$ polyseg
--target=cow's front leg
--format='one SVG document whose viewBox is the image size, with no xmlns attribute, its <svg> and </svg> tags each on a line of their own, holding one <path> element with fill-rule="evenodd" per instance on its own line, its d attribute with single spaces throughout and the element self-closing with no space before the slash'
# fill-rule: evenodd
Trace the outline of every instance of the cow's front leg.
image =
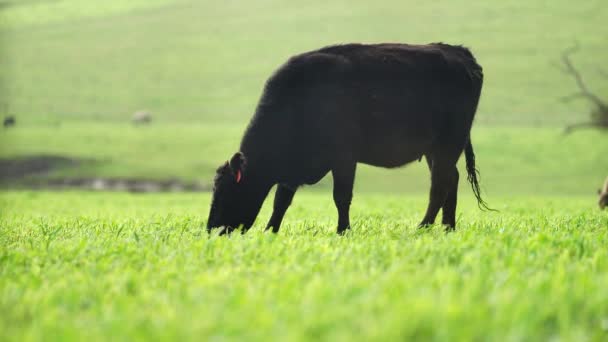
<svg viewBox="0 0 608 342">
<path fill-rule="evenodd" d="M 356 162 L 352 162 L 348 163 L 344 163 L 332 168 L 333 183 L 333 196 L 336 207 L 338 211 L 338 221 L 337 234 L 343 234 L 348 229 L 350 229 L 349 210 L 351 202 L 356 168 Z"/>
<path fill-rule="evenodd" d="M 283 184 L 278 184 L 277 189 L 275 195 L 273 207 L 273 212 L 271 217 L 265 229 L 268 230 L 272 227 L 272 232 L 276 233 L 279 231 L 282 220 L 286 212 L 292 201 L 293 197 L 295 193 L 295 188 L 292 188 Z"/>
</svg>

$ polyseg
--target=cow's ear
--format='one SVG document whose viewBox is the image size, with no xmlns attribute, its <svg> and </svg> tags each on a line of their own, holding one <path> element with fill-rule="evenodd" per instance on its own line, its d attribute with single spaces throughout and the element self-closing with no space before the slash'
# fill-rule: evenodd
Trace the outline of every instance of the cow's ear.
<svg viewBox="0 0 608 342">
<path fill-rule="evenodd" d="M 229 164 L 232 171 L 235 177 L 236 182 L 239 183 L 241 182 L 243 177 L 246 161 L 245 156 L 240 152 L 236 152 L 230 160 Z"/>
</svg>

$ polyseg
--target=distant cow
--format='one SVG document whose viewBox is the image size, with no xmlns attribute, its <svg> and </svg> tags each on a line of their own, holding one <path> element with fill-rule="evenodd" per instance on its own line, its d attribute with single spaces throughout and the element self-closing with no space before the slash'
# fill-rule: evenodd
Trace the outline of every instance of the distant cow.
<svg viewBox="0 0 608 342">
<path fill-rule="evenodd" d="M 14 126 L 16 124 L 16 120 L 14 116 L 8 116 L 4 118 L 3 123 L 3 127 L 7 128 L 10 127 Z"/>
<path fill-rule="evenodd" d="M 142 124 L 147 124 L 151 122 L 152 118 L 150 113 L 146 111 L 138 111 L 134 113 L 132 118 L 132 122 L 137 125 Z"/>
<path fill-rule="evenodd" d="M 600 209 L 604 209 L 608 204 L 608 177 L 607 177 L 602 188 L 603 189 L 598 189 L 598 193 L 599 197 L 598 202 Z"/>
<path fill-rule="evenodd" d="M 338 213 L 338 234 L 350 228 L 349 211 L 357 162 L 391 169 L 425 157 L 431 172 L 430 201 L 420 227 L 433 224 L 439 210 L 443 208 L 443 224 L 454 230 L 459 175 L 456 164 L 464 149 L 468 179 L 480 207 L 487 208 L 481 197 L 475 166 L 475 157 L 470 137 L 470 132 L 482 88 L 483 70 L 467 48 L 439 43 L 427 45 L 385 44 L 370 45 L 354 44 L 331 46 L 294 56 L 275 72 L 267 82 L 255 113 L 242 139 L 239 152 L 217 170 L 207 228 L 223 227 L 221 233 L 229 232 L 242 225 L 244 232 L 251 227 L 271 187 L 278 183 L 274 201 L 274 210 L 266 228 L 276 233 L 298 187 L 319 182 L 330 170 L 333 176 L 333 197 Z"/>
</svg>

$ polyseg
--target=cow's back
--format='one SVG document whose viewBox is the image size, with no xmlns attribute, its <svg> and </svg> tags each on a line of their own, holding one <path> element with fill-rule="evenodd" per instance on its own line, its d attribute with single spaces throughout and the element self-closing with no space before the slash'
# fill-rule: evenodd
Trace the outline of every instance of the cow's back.
<svg viewBox="0 0 608 342">
<path fill-rule="evenodd" d="M 296 103 L 301 106 L 312 102 L 313 107 L 326 105 L 325 100 L 332 102 L 343 98 L 359 109 L 367 109 L 367 114 L 372 114 L 375 105 L 391 105 L 404 107 L 419 107 L 425 110 L 444 110 L 439 105 L 451 110 L 463 97 L 475 99 L 475 88 L 480 88 L 483 77 L 482 70 L 467 48 L 439 43 L 425 45 L 389 44 L 366 45 L 362 44 L 351 44 L 331 46 L 294 56 L 281 66 L 267 82 L 256 116 L 317 115 L 313 112 L 264 110 L 284 106 L 288 107 Z M 395 113 L 397 117 L 408 112 L 401 111 Z"/>
</svg>

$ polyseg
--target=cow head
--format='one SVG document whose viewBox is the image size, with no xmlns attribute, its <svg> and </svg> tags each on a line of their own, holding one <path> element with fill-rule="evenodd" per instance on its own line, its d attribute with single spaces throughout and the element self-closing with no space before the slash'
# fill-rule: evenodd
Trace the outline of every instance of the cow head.
<svg viewBox="0 0 608 342">
<path fill-rule="evenodd" d="M 246 159 L 242 152 L 236 152 L 233 157 L 218 168 L 216 174 L 214 181 L 213 195 L 207 224 L 207 228 L 210 233 L 213 228 L 221 228 L 220 234 L 230 233 L 235 229 L 242 227 L 243 232 L 249 229 L 252 225 L 259 211 L 264 199 L 267 194 L 269 189 L 260 188 L 260 185 L 250 178 L 246 168 Z"/>
</svg>

